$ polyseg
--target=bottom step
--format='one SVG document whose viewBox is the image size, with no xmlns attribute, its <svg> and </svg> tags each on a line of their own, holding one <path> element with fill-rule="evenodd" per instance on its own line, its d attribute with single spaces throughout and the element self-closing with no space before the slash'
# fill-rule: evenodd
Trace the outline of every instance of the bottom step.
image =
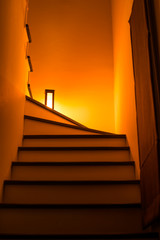
<svg viewBox="0 0 160 240">
<path fill-rule="evenodd" d="M 5 234 L 0 235 L 0 239 L 3 240 L 9 240 L 13 239 L 22 240 L 28 239 L 29 240 L 34 240 L 36 239 L 41 240 L 39 239 L 48 240 L 158 240 L 159 238 L 159 234 L 157 233 L 137 233 L 133 234 L 122 234 L 104 235 L 9 235 Z"/>
<path fill-rule="evenodd" d="M 134 233 L 142 231 L 141 214 L 141 204 L 110 204 L 102 205 L 98 204 L 88 205 L 58 205 L 30 204 L 0 204 L 0 234 L 44 234 L 69 235 L 73 234 L 77 235 L 82 234 L 111 234 Z"/>
</svg>

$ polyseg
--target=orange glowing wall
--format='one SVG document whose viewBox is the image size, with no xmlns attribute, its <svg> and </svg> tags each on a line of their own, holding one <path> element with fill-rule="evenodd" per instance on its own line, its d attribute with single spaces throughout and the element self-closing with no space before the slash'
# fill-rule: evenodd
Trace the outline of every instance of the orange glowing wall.
<svg viewBox="0 0 160 240">
<path fill-rule="evenodd" d="M 111 8 L 110 0 L 31 0 L 29 7 L 29 15 L 28 19 L 30 26 L 32 41 L 30 48 L 30 53 L 34 71 L 30 76 L 30 82 L 34 98 L 44 104 L 44 93 L 45 89 L 55 89 L 55 109 L 89 127 L 107 131 L 114 132 L 115 123 L 114 122 L 114 100 L 113 67 Z"/>
<path fill-rule="evenodd" d="M 11 161 L 14 161 L 16 159 L 17 151 L 17 147 L 21 144 L 22 138 L 23 129 L 24 107 L 25 91 L 25 87 L 27 80 L 27 75 L 28 65 L 27 60 L 25 60 L 26 35 L 26 31 L 24 25 L 26 2 L 25 0 L 18 0 L 18 5 L 16 0 L 5 1 L 7 0 L 0 0 L 0 31 L 1 35 L 0 54 L 1 54 L 0 61 L 0 195 L 1 193 L 2 185 L 2 181 L 9 176 L 9 172 L 11 165 Z"/>
<path fill-rule="evenodd" d="M 137 174 L 139 177 L 139 159 L 138 150 L 137 129 L 136 114 L 135 95 L 134 80 L 132 60 L 132 55 L 130 33 L 130 27 L 128 22 L 130 17 L 132 6 L 133 0 L 111 0 L 112 8 L 112 16 L 113 32 L 114 66 L 114 81 L 115 89 L 114 87 L 115 101 L 115 129 L 116 133 L 125 133 L 127 136 L 133 158 L 135 160 L 137 168 Z"/>
</svg>

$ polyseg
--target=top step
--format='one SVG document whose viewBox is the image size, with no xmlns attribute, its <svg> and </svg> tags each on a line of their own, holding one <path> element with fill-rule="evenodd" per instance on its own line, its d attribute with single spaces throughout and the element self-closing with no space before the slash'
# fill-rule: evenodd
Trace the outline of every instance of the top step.
<svg viewBox="0 0 160 240">
<path fill-rule="evenodd" d="M 60 113 L 31 98 L 27 96 L 26 95 L 25 107 L 24 118 L 28 120 L 33 120 L 31 121 L 25 121 L 25 125 L 24 134 L 56 134 L 57 131 L 57 134 L 66 134 L 66 128 L 67 130 L 67 134 L 90 134 L 102 134 L 113 135 L 112 133 L 104 132 L 105 131 L 100 131 L 88 128 L 76 121 Z M 33 131 L 30 131 L 30 130 L 26 132 L 26 124 L 27 126 L 29 122 L 29 129 L 33 129 Z M 40 123 L 41 122 L 45 123 L 42 127 Z M 55 126 L 54 126 L 52 125 L 57 125 L 56 126 L 56 131 L 54 130 Z M 38 127 L 37 131 L 34 130 Z M 35 125 L 35 120 L 36 122 L 36 128 Z M 43 131 L 41 130 L 43 127 Z"/>
<path fill-rule="evenodd" d="M 57 111 L 52 109 L 41 103 L 27 96 L 26 95 L 25 108 L 25 115 L 27 115 L 35 117 L 41 118 L 58 122 L 64 123 L 81 127 L 85 127 L 85 126 L 70 118 L 62 114 Z"/>
<path fill-rule="evenodd" d="M 80 135 L 89 134 L 95 134 L 112 135 L 116 135 L 111 133 L 88 128 L 86 127 L 82 127 L 74 125 L 64 123 L 35 117 L 26 115 L 24 115 L 25 122 L 24 123 L 24 135 L 62 135 L 66 134 L 64 135 L 82 134 Z"/>
</svg>

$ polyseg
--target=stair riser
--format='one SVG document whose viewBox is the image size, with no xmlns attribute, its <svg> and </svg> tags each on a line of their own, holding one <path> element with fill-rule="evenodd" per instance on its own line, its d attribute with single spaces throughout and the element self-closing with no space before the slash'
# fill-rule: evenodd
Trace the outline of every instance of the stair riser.
<svg viewBox="0 0 160 240">
<path fill-rule="evenodd" d="M 91 139 L 93 138 L 87 139 L 83 139 L 83 138 L 81 139 L 24 139 L 23 142 L 23 146 L 28 147 L 32 146 L 33 147 L 72 147 L 94 147 L 102 146 L 100 147 L 114 146 L 118 146 L 120 147 L 127 146 L 126 140 L 122 138 L 118 138 L 100 139 Z"/>
<path fill-rule="evenodd" d="M 19 151 L 19 155 L 18 157 L 19 161 L 23 161 L 27 162 L 36 161 L 52 162 L 56 161 L 65 162 L 76 162 L 81 161 L 85 162 L 86 161 L 90 162 L 99 161 L 121 161 L 119 162 L 125 161 L 129 161 L 130 159 L 130 152 L 127 150 L 94 150 L 71 150 L 65 151 L 67 150 L 59 151 L 58 150 L 52 151 L 40 151 L 32 150 L 34 151 L 27 150 L 29 151 Z"/>
<path fill-rule="evenodd" d="M 14 233 L 25 234 L 23 233 L 32 234 L 96 234 L 129 233 L 139 232 L 142 230 L 141 219 L 141 212 L 139 208 L 117 208 L 73 208 L 57 208 L 53 209 L 48 207 L 47 209 L 21 208 L 20 209 L 14 208 L 4 209 L 0 209 L 0 233 L 9 233 L 16 234 Z"/>
<path fill-rule="evenodd" d="M 43 122 L 26 119 L 25 118 L 24 131 L 24 135 L 37 135 L 35 134 L 44 135 L 56 135 L 58 134 L 63 135 L 67 135 L 71 134 L 73 135 L 80 134 L 84 134 L 88 135 L 93 134 L 95 135 L 96 133 L 86 131 L 77 129 L 71 128 L 66 127 L 52 124 Z"/>
<path fill-rule="evenodd" d="M 135 179 L 135 177 L 134 166 L 13 166 L 12 169 L 12 173 L 11 178 L 14 180 L 130 180 Z"/>
<path fill-rule="evenodd" d="M 136 203 L 140 203 L 140 191 L 139 184 L 99 184 L 95 185 L 91 184 L 80 184 L 76 185 L 71 184 L 49 185 L 9 185 L 5 185 L 3 202 L 8 203 L 25 203 L 30 204 L 28 203 L 51 204 L 107 204 Z"/>
<path fill-rule="evenodd" d="M 55 114 L 35 104 L 30 102 L 31 101 L 26 101 L 25 104 L 25 115 L 27 115 L 31 116 L 45 119 L 55 121 L 69 124 L 74 125 L 75 125 L 75 124 Z"/>
</svg>

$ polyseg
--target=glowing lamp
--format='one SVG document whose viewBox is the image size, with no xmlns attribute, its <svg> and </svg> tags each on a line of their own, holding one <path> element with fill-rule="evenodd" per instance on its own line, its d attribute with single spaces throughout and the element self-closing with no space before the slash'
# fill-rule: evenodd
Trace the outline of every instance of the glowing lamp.
<svg viewBox="0 0 160 240">
<path fill-rule="evenodd" d="M 54 91 L 56 90 L 45 89 L 45 105 L 50 108 L 53 109 L 54 109 Z"/>
</svg>

